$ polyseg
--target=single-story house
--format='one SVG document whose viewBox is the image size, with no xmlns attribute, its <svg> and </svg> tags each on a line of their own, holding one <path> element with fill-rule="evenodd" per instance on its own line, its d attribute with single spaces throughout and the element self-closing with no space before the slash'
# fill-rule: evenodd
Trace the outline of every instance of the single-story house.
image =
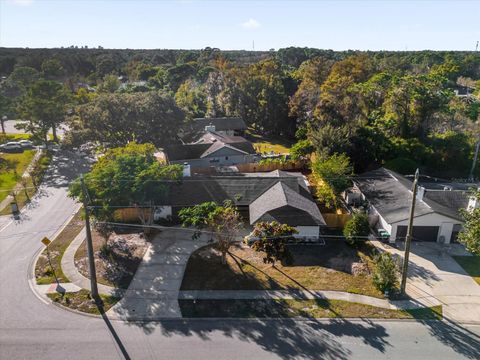
<svg viewBox="0 0 480 360">
<path fill-rule="evenodd" d="M 297 228 L 299 237 L 318 238 L 320 234 L 320 228 L 327 225 L 322 216 L 308 189 L 305 179 L 302 174 L 296 174 L 279 171 L 268 173 L 239 174 L 220 176 L 188 176 L 188 170 L 183 180 L 169 185 L 168 194 L 163 205 L 157 207 L 156 218 L 164 217 L 168 215 L 175 217 L 182 208 L 192 206 L 206 202 L 213 201 L 221 204 L 226 200 L 232 201 L 237 207 L 242 216 L 252 225 L 258 222 L 267 221 L 277 221 Z"/>
<path fill-rule="evenodd" d="M 366 208 L 372 225 L 378 229 L 386 230 L 390 235 L 390 241 L 404 240 L 406 236 L 412 198 L 412 181 L 403 176 L 385 168 L 375 170 L 364 173 L 354 178 L 354 188 L 349 191 L 347 197 L 347 203 L 355 203 L 359 200 L 367 202 Z M 446 243 L 455 242 L 463 222 L 459 209 L 466 209 L 469 202 L 469 195 L 466 189 L 457 190 L 450 187 L 439 187 L 438 184 L 432 185 L 428 182 L 419 182 L 415 207 L 413 226 L 413 240 Z"/>
<path fill-rule="evenodd" d="M 256 152 L 251 142 L 240 136 L 235 136 L 226 135 L 213 131 L 205 131 L 195 142 L 187 144 L 180 144 L 165 147 L 164 152 L 166 160 L 172 164 L 188 164 L 192 168 L 205 168 L 213 166 L 230 166 L 239 164 L 255 162 L 257 158 Z"/>
</svg>

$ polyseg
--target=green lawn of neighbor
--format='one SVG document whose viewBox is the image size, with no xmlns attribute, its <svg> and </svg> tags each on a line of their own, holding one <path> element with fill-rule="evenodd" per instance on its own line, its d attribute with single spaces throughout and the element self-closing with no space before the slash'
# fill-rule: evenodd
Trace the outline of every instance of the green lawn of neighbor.
<svg viewBox="0 0 480 360">
<path fill-rule="evenodd" d="M 4 153 L 0 154 L 0 159 L 3 159 L 2 163 L 5 161 L 15 167 L 11 170 L 6 169 L 2 169 L 0 173 L 0 202 L 7 197 L 9 193 L 16 185 L 18 180 L 22 175 L 32 160 L 35 154 L 35 150 L 26 150 L 21 153 Z"/>
<path fill-rule="evenodd" d="M 480 256 L 453 256 L 453 257 L 462 268 L 480 285 Z"/>
</svg>

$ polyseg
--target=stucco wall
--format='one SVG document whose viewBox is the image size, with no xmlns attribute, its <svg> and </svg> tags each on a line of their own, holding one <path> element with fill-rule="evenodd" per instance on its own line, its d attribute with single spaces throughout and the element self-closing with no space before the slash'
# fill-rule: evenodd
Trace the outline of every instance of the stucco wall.
<svg viewBox="0 0 480 360">
<path fill-rule="evenodd" d="M 440 226 L 439 232 L 437 238 L 437 243 L 442 235 L 443 235 L 445 243 L 450 243 L 453 227 L 456 224 L 462 224 L 462 222 L 458 220 L 447 217 L 437 213 L 431 213 L 433 214 L 428 214 L 414 218 L 413 222 L 413 226 Z M 408 219 L 392 224 L 391 241 L 395 240 L 397 232 L 397 228 L 399 225 L 408 226 Z"/>
</svg>

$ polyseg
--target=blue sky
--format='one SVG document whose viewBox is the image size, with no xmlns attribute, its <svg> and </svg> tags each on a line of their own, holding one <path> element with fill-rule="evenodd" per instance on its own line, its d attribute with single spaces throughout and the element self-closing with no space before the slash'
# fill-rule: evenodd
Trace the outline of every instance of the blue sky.
<svg viewBox="0 0 480 360">
<path fill-rule="evenodd" d="M 73 45 L 95 47 L 100 45 L 106 48 L 150 48 L 197 49 L 209 46 L 224 49 L 252 49 L 254 40 L 256 50 L 265 50 L 290 46 L 303 46 L 341 50 L 349 49 L 374 50 L 474 50 L 476 42 L 480 39 L 480 1 L 379 1 L 256 1 L 146 0 L 101 0 L 0 0 L 0 47 L 66 47 Z"/>
</svg>

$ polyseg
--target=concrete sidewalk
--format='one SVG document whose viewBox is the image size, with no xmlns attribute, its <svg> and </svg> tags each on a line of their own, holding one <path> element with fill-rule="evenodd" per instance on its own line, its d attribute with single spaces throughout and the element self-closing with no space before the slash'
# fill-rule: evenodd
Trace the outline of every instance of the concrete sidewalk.
<svg viewBox="0 0 480 360">
<path fill-rule="evenodd" d="M 75 265 L 74 259 L 76 251 L 82 244 L 86 237 L 86 231 L 84 227 L 80 232 L 65 251 L 63 256 L 61 260 L 61 264 L 62 270 L 71 283 L 75 284 L 77 287 L 89 290 L 91 290 L 90 283 L 90 279 L 87 278 L 80 273 Z M 100 294 L 105 295 L 110 295 L 121 296 L 125 290 L 116 288 L 101 284 L 96 285 Z"/>
</svg>

